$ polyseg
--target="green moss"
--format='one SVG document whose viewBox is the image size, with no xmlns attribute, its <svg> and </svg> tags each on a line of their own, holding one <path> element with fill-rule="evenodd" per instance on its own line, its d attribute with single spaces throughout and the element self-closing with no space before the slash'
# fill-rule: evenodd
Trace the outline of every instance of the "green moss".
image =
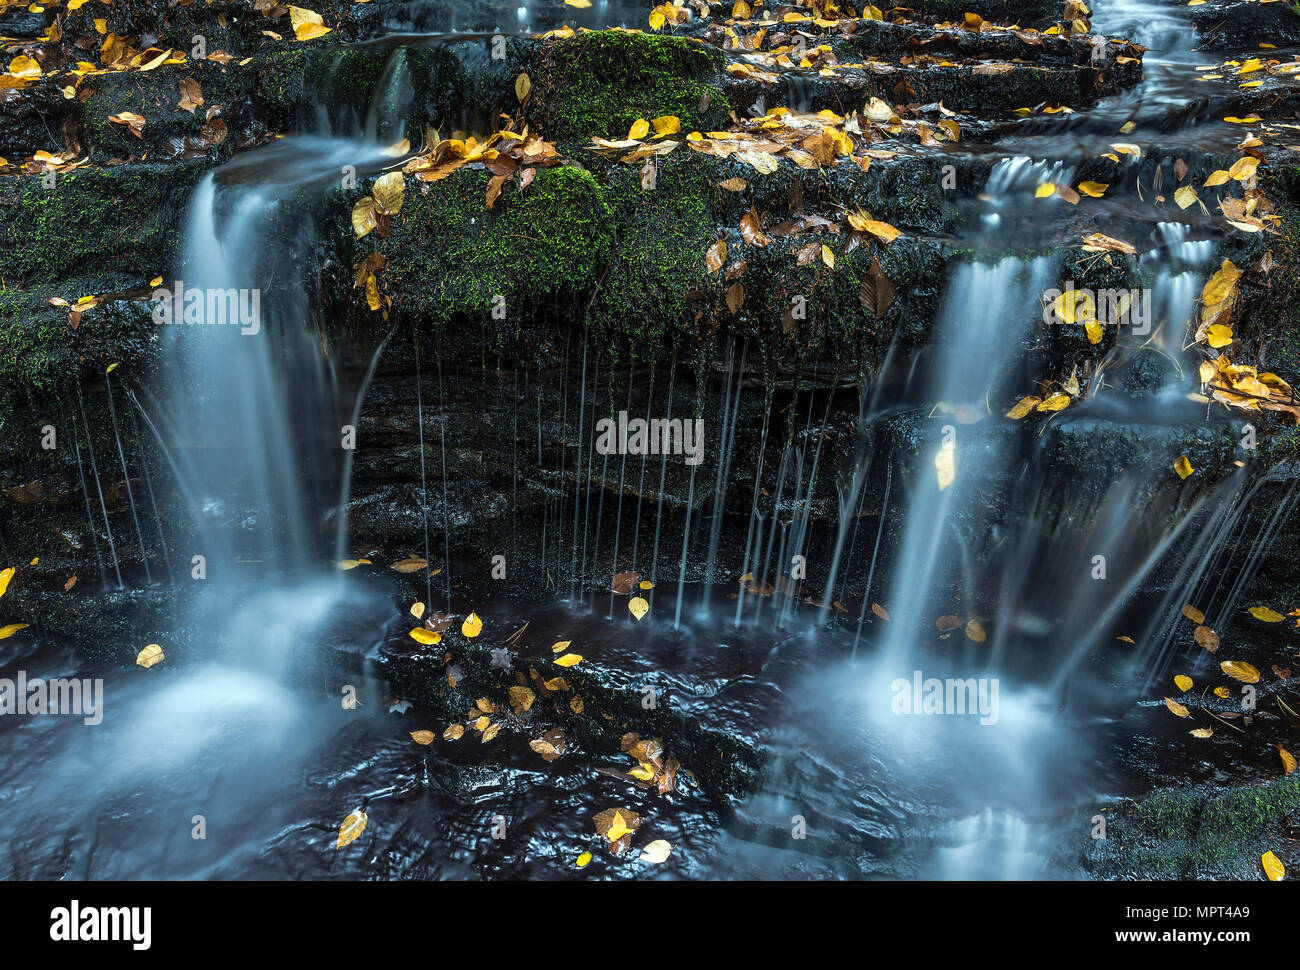
<svg viewBox="0 0 1300 970">
<path fill-rule="evenodd" d="M 188 197 L 207 165 L 198 160 L 170 166 L 136 165 L 88 169 L 60 175 L 50 188 L 39 175 L 0 180 L 0 278 L 12 285 L 51 284 L 50 295 L 72 299 L 85 294 L 65 292 L 66 281 L 75 277 L 102 277 L 95 293 L 142 284 L 167 267 L 178 251 Z"/>
<path fill-rule="evenodd" d="M 1260 878 L 1259 857 L 1267 850 L 1281 848 L 1286 841 L 1283 831 L 1287 820 L 1300 812 L 1300 778 L 1284 777 L 1267 783 L 1227 789 L 1169 789 L 1158 792 L 1108 817 L 1107 838 L 1090 845 L 1084 855 L 1086 867 L 1101 877 L 1158 878 Z"/>
<path fill-rule="evenodd" d="M 592 136 L 623 137 L 637 119 L 671 115 L 679 118 L 684 131 L 713 129 L 724 125 L 729 107 L 719 81 L 724 56 L 718 49 L 690 39 L 615 32 L 610 31 L 553 41 L 539 48 L 530 67 L 534 93 L 526 108 L 529 121 L 551 139 L 585 141 Z"/>
<path fill-rule="evenodd" d="M 370 236 L 361 244 L 362 253 L 373 244 L 391 257 L 384 284 L 397 288 L 395 311 L 440 328 L 454 320 L 490 320 L 494 295 L 504 296 L 506 317 L 512 320 L 560 311 L 580 321 L 609 257 L 613 232 L 611 211 L 604 193 L 589 172 L 571 166 L 539 170 L 533 183 L 522 194 L 509 182 L 491 211 L 485 206 L 488 172 L 464 170 L 430 186 L 427 194 L 409 189 L 404 209 L 387 242 Z"/>
</svg>

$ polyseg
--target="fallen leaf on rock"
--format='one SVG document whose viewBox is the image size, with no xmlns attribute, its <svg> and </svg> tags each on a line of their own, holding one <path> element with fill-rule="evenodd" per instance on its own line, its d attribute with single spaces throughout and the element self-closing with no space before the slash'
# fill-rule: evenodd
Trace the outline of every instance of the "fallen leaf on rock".
<svg viewBox="0 0 1300 970">
<path fill-rule="evenodd" d="M 642 619 L 649 610 L 649 603 L 643 598 L 638 596 L 631 599 L 628 605 L 629 611 L 638 621 Z"/>
<path fill-rule="evenodd" d="M 1177 716 L 1182 717 L 1189 717 L 1190 713 L 1187 707 L 1168 697 L 1164 698 L 1167 708 Z"/>
<path fill-rule="evenodd" d="M 348 815 L 343 821 L 340 827 L 336 845 L 336 850 L 353 842 L 362 834 L 368 821 L 368 816 L 364 811 L 357 809 Z"/>
<path fill-rule="evenodd" d="M 672 850 L 673 846 L 665 840 L 656 840 L 641 848 L 642 858 L 651 863 L 659 864 L 667 860 Z"/>
<path fill-rule="evenodd" d="M 417 744 L 424 745 L 430 745 L 436 737 L 433 731 L 425 730 L 418 730 L 413 732 L 409 732 L 410 736 Z"/>
<path fill-rule="evenodd" d="M 1241 661 L 1224 661 L 1220 665 L 1222 671 L 1227 675 L 1241 682 L 1248 683 L 1257 683 L 1260 679 L 1260 673 L 1257 668 L 1248 663 Z"/>
<path fill-rule="evenodd" d="M 481 619 L 477 617 L 476 613 L 473 612 L 463 621 L 461 629 L 462 634 L 468 638 L 474 638 L 478 636 L 482 629 L 482 623 Z"/>
</svg>

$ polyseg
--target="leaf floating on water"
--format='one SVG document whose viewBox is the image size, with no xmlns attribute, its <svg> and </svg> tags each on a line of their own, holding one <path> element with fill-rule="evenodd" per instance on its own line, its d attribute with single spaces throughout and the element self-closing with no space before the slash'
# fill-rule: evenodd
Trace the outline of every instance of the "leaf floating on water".
<svg viewBox="0 0 1300 970">
<path fill-rule="evenodd" d="M 1199 199 L 1194 186 L 1186 185 L 1177 189 L 1174 194 L 1175 203 L 1182 209 L 1186 209 L 1197 202 Z"/>
<path fill-rule="evenodd" d="M 336 850 L 353 842 L 362 834 L 368 821 L 368 816 L 363 810 L 357 809 L 348 815 L 341 824 L 336 845 Z"/>
<path fill-rule="evenodd" d="M 638 814 L 630 809 L 620 808 L 610 808 L 602 811 L 593 816 L 593 822 L 598 833 L 610 842 L 615 842 L 632 833 L 640 826 L 642 820 Z"/>
<path fill-rule="evenodd" d="M 463 621 L 461 629 L 462 634 L 468 638 L 475 638 L 480 634 L 482 627 L 482 623 L 481 619 L 477 617 L 476 613 L 473 612 Z"/>
<path fill-rule="evenodd" d="M 428 745 L 432 743 L 436 736 L 433 731 L 425 730 L 418 730 L 413 732 L 409 732 L 410 736 L 417 744 L 424 745 Z"/>
<path fill-rule="evenodd" d="M 1179 690 L 1185 693 L 1191 690 L 1194 685 L 1193 679 L 1185 675 L 1181 674 L 1175 676 L 1174 681 Z"/>
<path fill-rule="evenodd" d="M 463 725 L 456 723 L 449 726 L 443 733 L 443 740 L 448 741 L 454 741 L 460 739 L 464 734 L 465 729 Z"/>
<path fill-rule="evenodd" d="M 970 619 L 965 626 L 965 635 L 974 642 L 979 643 L 985 642 L 987 638 L 987 634 L 977 619 Z"/>
<path fill-rule="evenodd" d="M 1126 635 L 1121 635 L 1117 637 L 1118 641 L 1124 642 L 1132 645 L 1136 645 L 1134 639 Z"/>
<path fill-rule="evenodd" d="M 1286 618 L 1281 614 L 1267 606 L 1261 606 L 1250 607 L 1249 611 L 1255 618 L 1264 622 L 1273 623 L 1281 622 Z"/>
<path fill-rule="evenodd" d="M 578 869 L 582 869 L 589 865 L 592 860 L 592 855 L 590 852 L 584 851 L 576 859 L 575 864 Z"/>
<path fill-rule="evenodd" d="M 1222 671 L 1230 677 L 1244 683 L 1257 683 L 1261 676 L 1257 668 L 1248 663 L 1240 661 L 1224 661 L 1220 665 Z"/>
<path fill-rule="evenodd" d="M 1217 651 L 1221 643 L 1220 639 L 1213 629 L 1204 625 L 1200 625 L 1194 631 L 1194 638 L 1198 645 L 1212 653 Z"/>
<path fill-rule="evenodd" d="M 1281 881 L 1285 878 L 1286 872 L 1285 867 L 1272 851 L 1267 851 L 1261 857 L 1261 862 L 1263 870 L 1269 881 Z"/>
<path fill-rule="evenodd" d="M 887 610 L 882 606 L 876 603 L 871 603 L 871 611 L 878 617 L 886 621 L 890 621 L 891 618 Z"/>
<path fill-rule="evenodd" d="M 433 631 L 421 627 L 417 627 L 409 631 L 409 636 L 418 642 L 425 645 L 435 645 L 441 642 L 441 635 Z"/>
<path fill-rule="evenodd" d="M 570 640 L 565 640 L 563 641 L 558 641 L 552 645 L 552 653 L 562 653 L 568 648 L 571 642 Z"/>
<path fill-rule="evenodd" d="M 1213 734 L 1213 729 L 1209 727 L 1195 728 L 1188 733 L 1192 736 L 1201 739 L 1210 738 Z"/>
<path fill-rule="evenodd" d="M 650 863 L 659 864 L 667 860 L 673 848 L 672 844 L 664 840 L 655 840 L 642 848 L 641 857 Z"/>
<path fill-rule="evenodd" d="M 1177 716 L 1185 718 L 1191 716 L 1188 708 L 1169 697 L 1164 697 L 1165 703 L 1169 710 Z"/>
<path fill-rule="evenodd" d="M 138 653 L 136 660 L 136 664 L 145 668 L 149 668 L 161 662 L 165 657 L 164 653 L 160 645 L 156 644 L 149 644 Z M 3 630 L 0 630 L 0 639 L 4 638 Z"/>
<path fill-rule="evenodd" d="M 1193 606 L 1189 604 L 1182 609 L 1182 615 L 1195 623 L 1200 624 L 1204 623 L 1205 618 L 1204 614 Z"/>
<path fill-rule="evenodd" d="M 582 661 L 583 657 L 580 655 L 570 653 L 559 657 L 555 661 L 556 665 L 567 668 L 575 666 Z"/>
<path fill-rule="evenodd" d="M 1284 767 L 1284 773 L 1289 775 L 1295 771 L 1297 767 L 1297 759 L 1289 751 L 1279 744 L 1277 748 Z"/>
<path fill-rule="evenodd" d="M 629 612 L 639 621 L 649 612 L 649 603 L 643 598 L 638 596 L 632 598 L 628 604 Z"/>
</svg>

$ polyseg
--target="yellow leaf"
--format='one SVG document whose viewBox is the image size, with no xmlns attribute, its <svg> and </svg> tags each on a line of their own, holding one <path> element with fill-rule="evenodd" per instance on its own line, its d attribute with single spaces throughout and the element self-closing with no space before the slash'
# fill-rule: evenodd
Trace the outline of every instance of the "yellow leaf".
<svg viewBox="0 0 1300 970">
<path fill-rule="evenodd" d="M 649 14 L 649 25 L 651 29 L 657 31 L 663 28 L 666 23 L 666 16 L 656 8 Z"/>
<path fill-rule="evenodd" d="M 1217 652 L 1221 642 L 1219 636 L 1215 633 L 1213 629 L 1205 625 L 1199 625 L 1194 631 L 1194 638 L 1198 645 L 1212 653 Z"/>
<path fill-rule="evenodd" d="M 1021 420 L 1026 416 L 1041 402 L 1041 398 L 1037 396 L 1031 395 L 1021 399 L 1005 416 L 1015 420 Z"/>
<path fill-rule="evenodd" d="M 1078 186 L 1078 191 L 1082 194 L 1091 197 L 1098 198 L 1103 196 L 1108 187 L 1108 183 L 1101 183 L 1093 181 L 1083 181 Z"/>
<path fill-rule="evenodd" d="M 16 571 L 16 567 L 8 567 L 0 571 L 0 596 L 4 595 Z"/>
<path fill-rule="evenodd" d="M 1056 186 L 1052 183 L 1041 183 L 1035 191 L 1035 198 L 1044 198 L 1053 196 L 1056 191 Z"/>
<path fill-rule="evenodd" d="M 641 857 L 649 862 L 657 864 L 666 861 L 672 850 L 673 846 L 665 840 L 655 840 L 641 849 Z"/>
<path fill-rule="evenodd" d="M 976 619 L 972 619 L 967 622 L 964 632 L 966 636 L 975 643 L 982 643 L 986 641 L 987 635 L 981 624 Z"/>
<path fill-rule="evenodd" d="M 558 641 L 552 645 L 552 649 L 553 653 L 562 653 L 567 649 L 571 642 L 568 639 L 563 641 Z"/>
<path fill-rule="evenodd" d="M 631 127 L 627 136 L 629 140 L 639 140 L 643 139 L 648 135 L 650 128 L 649 123 L 644 119 L 638 119 Z"/>
<path fill-rule="evenodd" d="M 352 210 L 352 224 L 356 238 L 361 238 L 377 228 L 376 208 L 374 199 L 368 196 L 356 202 Z"/>
<path fill-rule="evenodd" d="M 359 809 L 349 814 L 343 821 L 340 828 L 336 845 L 336 850 L 353 842 L 361 835 L 365 828 L 368 820 L 367 814 Z"/>
<path fill-rule="evenodd" d="M 1198 196 L 1194 187 L 1189 185 L 1185 185 L 1177 189 L 1174 194 L 1174 199 L 1176 203 L 1182 209 L 1186 209 L 1198 200 Z"/>
<path fill-rule="evenodd" d="M 452 741 L 457 740 L 464 735 L 464 728 L 462 724 L 457 723 L 449 726 L 443 733 L 443 739 L 447 741 Z"/>
<path fill-rule="evenodd" d="M 510 698 L 512 707 L 518 708 L 525 711 L 530 709 L 535 700 L 536 696 L 535 692 L 531 689 L 525 686 L 511 686 L 508 691 Z"/>
<path fill-rule="evenodd" d="M 40 77 L 42 72 L 40 65 L 34 58 L 26 55 L 19 55 L 11 60 L 7 72 L 10 76 L 29 79 Z"/>
<path fill-rule="evenodd" d="M 639 584 L 639 588 L 646 590 L 650 590 L 654 588 L 654 584 L 648 580 L 642 580 Z"/>
<path fill-rule="evenodd" d="M 1186 718 L 1190 716 L 1189 710 L 1183 705 L 1168 697 L 1164 698 L 1167 708 L 1178 717 Z"/>
<path fill-rule="evenodd" d="M 416 601 L 410 608 L 409 613 L 418 620 L 422 618 L 426 609 L 424 602 Z"/>
<path fill-rule="evenodd" d="M 1208 727 L 1204 727 L 1191 730 L 1189 734 L 1194 737 L 1202 739 L 1208 738 L 1213 735 L 1213 729 Z"/>
<path fill-rule="evenodd" d="M 423 745 L 431 744 L 436 737 L 433 731 L 425 730 L 418 730 L 410 733 L 410 737 L 418 744 Z"/>
<path fill-rule="evenodd" d="M 1297 759 L 1286 749 L 1278 744 L 1279 755 L 1283 763 L 1284 769 L 1284 773 L 1288 775 L 1294 772 L 1297 766 Z"/>
<path fill-rule="evenodd" d="M 410 630 L 408 635 L 413 639 L 422 644 L 429 645 L 434 645 L 440 643 L 441 639 L 441 634 L 422 628 L 415 628 Z"/>
<path fill-rule="evenodd" d="M 331 28 L 325 27 L 321 15 L 315 11 L 290 5 L 289 9 L 291 21 L 295 36 L 298 41 L 305 41 L 318 38 L 331 32 Z"/>
<path fill-rule="evenodd" d="M 584 658 L 580 655 L 570 653 L 559 657 L 555 661 L 556 665 L 568 668 L 576 665 Z"/>
<path fill-rule="evenodd" d="M 576 867 L 579 869 L 585 868 L 592 860 L 592 855 L 590 852 L 584 851 L 576 858 Z"/>
<path fill-rule="evenodd" d="M 1249 611 L 1255 618 L 1265 622 L 1272 623 L 1280 622 L 1284 620 L 1284 616 L 1276 611 L 1273 610 L 1267 606 L 1257 606 L 1249 608 Z"/>
<path fill-rule="evenodd" d="M 680 119 L 675 116 L 662 116 L 652 120 L 656 137 L 661 137 L 679 132 L 681 129 Z"/>
<path fill-rule="evenodd" d="M 1206 342 L 1212 348 L 1218 349 L 1230 345 L 1233 341 L 1233 331 L 1230 327 L 1220 324 L 1213 324 L 1206 329 Z"/>
<path fill-rule="evenodd" d="M 1195 623 L 1200 624 L 1204 623 L 1204 614 L 1192 605 L 1188 604 L 1181 611 L 1183 616 Z"/>
<path fill-rule="evenodd" d="M 1259 163 L 1258 159 L 1252 156 L 1243 156 L 1229 168 L 1229 176 L 1233 179 L 1241 181 L 1254 176 Z"/>
<path fill-rule="evenodd" d="M 1175 461 L 1173 467 L 1177 474 L 1184 480 L 1193 474 L 1194 470 L 1187 456 L 1182 454 Z"/>
<path fill-rule="evenodd" d="M 515 91 L 518 99 L 521 103 L 527 98 L 531 90 L 531 82 L 527 73 L 521 73 L 517 78 L 515 84 Z"/>
<path fill-rule="evenodd" d="M 629 600 L 628 607 L 630 613 L 639 621 L 649 612 L 649 603 L 643 598 L 638 596 Z"/>
<path fill-rule="evenodd" d="M 137 665 L 147 668 L 151 667 L 161 662 L 165 657 L 163 650 L 158 644 L 149 644 L 138 653 L 136 660 Z"/>
<path fill-rule="evenodd" d="M 482 627 L 482 623 L 481 619 L 477 617 L 476 613 L 473 612 L 463 621 L 461 631 L 463 635 L 469 638 L 475 638 L 480 634 Z"/>
<path fill-rule="evenodd" d="M 1207 281 L 1202 290 L 1202 302 L 1207 306 L 1212 306 L 1225 302 L 1233 292 L 1240 274 L 1238 270 L 1230 260 L 1225 259 L 1220 268 Z"/>
<path fill-rule="evenodd" d="M 484 728 L 480 740 L 481 743 L 487 743 L 497 736 L 501 728 L 501 724 L 497 723 Z"/>
<path fill-rule="evenodd" d="M 1272 851 L 1267 851 L 1261 857 L 1261 863 L 1266 877 L 1271 881 L 1281 881 L 1285 878 L 1286 872 L 1285 867 Z"/>
<path fill-rule="evenodd" d="M 1070 396 L 1059 393 L 1051 396 L 1037 405 L 1036 410 L 1040 412 L 1056 412 L 1065 409 L 1070 403 Z"/>
<path fill-rule="evenodd" d="M 1190 691 L 1194 685 L 1193 679 L 1185 675 L 1181 674 L 1175 676 L 1174 680 L 1180 691 L 1185 692 Z"/>
<path fill-rule="evenodd" d="M 610 826 L 606 833 L 606 838 L 611 842 L 616 842 L 625 835 L 630 834 L 632 830 L 627 827 L 626 821 L 620 812 L 615 810 Z"/>
<path fill-rule="evenodd" d="M 401 209 L 404 198 L 404 174 L 400 171 L 394 171 L 386 174 L 377 179 L 372 188 L 372 196 L 375 202 L 376 209 L 381 213 L 387 215 L 397 214 Z"/>
<path fill-rule="evenodd" d="M 891 617 L 886 609 L 878 604 L 872 602 L 871 607 L 872 613 L 886 621 L 890 621 Z"/>
<path fill-rule="evenodd" d="M 1260 679 L 1260 673 L 1257 668 L 1248 663 L 1241 661 L 1224 661 L 1220 665 L 1222 671 L 1232 678 L 1245 683 L 1257 683 Z"/>
<path fill-rule="evenodd" d="M 1217 170 L 1210 175 L 1204 183 L 1204 187 L 1214 187 L 1226 183 L 1231 177 L 1228 171 L 1224 170 Z"/>
<path fill-rule="evenodd" d="M 824 243 L 821 247 L 821 257 L 824 264 L 830 269 L 834 269 L 835 265 L 835 256 L 833 251 L 827 246 Z"/>
</svg>

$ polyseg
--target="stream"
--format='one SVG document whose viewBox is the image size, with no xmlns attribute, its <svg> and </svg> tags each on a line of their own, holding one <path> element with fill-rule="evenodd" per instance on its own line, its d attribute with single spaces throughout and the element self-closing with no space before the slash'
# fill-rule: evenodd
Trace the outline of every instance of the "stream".
<svg viewBox="0 0 1300 970">
<path fill-rule="evenodd" d="M 1059 511 L 1060 484 L 1035 476 L 1069 437 L 1120 426 L 1168 436 L 1214 424 L 1187 395 L 1196 386 L 1182 331 L 1217 260 L 1208 217 L 1152 218 L 1137 259 L 1149 286 L 1152 334 L 1121 338 L 1105 365 L 1117 374 L 1159 356 L 1170 364 L 1136 398 L 1089 388 L 1045 437 L 1009 436 L 987 404 L 1025 393 L 1031 366 L 1022 354 L 1056 270 L 1025 247 L 1061 232 L 1071 215 L 1063 201 L 1033 199 L 1042 183 L 1073 183 L 1081 166 L 1119 138 L 1161 151 L 1231 152 L 1243 133 L 1195 105 L 1194 66 L 1227 55 L 1198 53 L 1186 6 L 1143 0 L 1095 0 L 1093 32 L 1147 45 L 1142 82 L 1074 114 L 1036 115 L 997 126 L 998 137 L 943 149 L 990 167 L 986 184 L 960 198 L 962 260 L 947 277 L 929 350 L 895 361 L 876 385 L 795 396 L 803 426 L 783 442 L 763 425 L 760 466 L 746 441 L 763 393 L 755 346 L 724 340 L 712 373 L 707 445 L 726 457 L 716 466 L 593 454 L 593 422 L 645 390 L 642 375 L 616 385 L 577 331 L 566 349 L 564 430 L 579 446 L 542 456 L 542 439 L 519 441 L 556 473 L 543 512 L 507 510 L 496 521 L 512 570 L 520 531 L 540 529 L 539 600 L 493 593 L 448 506 L 463 444 L 446 440 L 449 396 L 497 398 L 489 368 L 384 332 L 361 360 L 319 353 L 324 309 L 282 269 L 309 256 L 319 226 L 275 232 L 287 198 L 331 184 L 347 166 L 363 179 L 391 169 L 410 97 L 403 51 L 497 31 L 520 36 L 560 27 L 643 26 L 647 4 L 598 0 L 582 11 L 556 2 L 461 2 L 405 8 L 365 43 L 393 51 L 364 116 L 322 113 L 296 133 L 239 155 L 198 182 L 184 234 L 184 282 L 200 288 L 260 289 L 262 340 L 228 327 L 167 329 L 164 360 L 175 378 L 162 400 L 116 399 L 124 415 L 136 407 L 160 445 L 207 560 L 207 582 L 176 622 L 204 650 L 145 671 L 93 663 L 48 637 L 0 640 L 0 677 L 102 679 L 102 724 L 87 732 L 75 717 L 0 718 L 0 804 L 10 833 L 0 871 L 5 879 L 319 879 L 790 878 L 1087 879 L 1071 854 L 1096 810 L 1208 762 L 1190 753 L 1159 764 L 1138 749 L 1184 734 L 1142 719 L 1176 655 L 1168 630 L 1186 592 L 1211 590 L 1221 623 L 1240 606 L 1248 575 L 1224 591 L 1204 564 L 1226 540 L 1258 529 L 1244 468 L 1188 500 L 1169 494 L 1167 467 L 1113 475 L 1090 503 L 1091 519 Z M 443 565 L 413 589 L 427 610 L 482 619 L 482 643 L 511 645 L 507 679 L 571 641 L 598 696 L 644 698 L 647 686 L 681 733 L 683 771 L 668 795 L 631 783 L 600 731 L 568 730 L 564 758 L 543 762 L 525 742 L 492 749 L 470 735 L 446 744 L 441 692 L 459 669 L 409 637 L 411 589 L 352 563 L 369 558 L 353 538 L 353 457 L 340 458 L 336 427 L 362 426 L 370 385 L 395 353 L 414 354 L 417 376 L 401 409 L 419 415 L 421 504 L 424 547 L 406 551 Z M 674 853 L 664 865 L 599 852 L 584 870 L 573 859 L 593 846 L 592 813 L 619 804 L 647 820 L 636 836 L 670 841 Z M 900 716 L 899 702 L 920 703 L 922 677 L 969 684 L 976 709 L 948 717 Z M 783 595 L 783 564 L 822 541 L 833 551 L 824 595 Z M 817 424 L 833 419 L 859 442 L 852 466 L 827 471 Z M 706 500 L 683 510 L 644 500 L 668 469 Z M 661 361 L 640 407 L 658 409 L 669 374 L 681 389 L 698 378 L 678 360 Z M 652 614 L 638 622 L 609 578 L 634 567 Z M 828 530 L 810 512 L 817 477 L 835 476 L 839 514 Z M 775 514 L 726 490 L 735 475 L 776 485 Z M 105 588 L 162 583 L 125 573 L 108 546 L 101 564 Z M 340 823 L 355 808 L 367 812 L 368 827 L 354 845 L 335 849 Z M 542 406 L 516 375 L 502 414 Z M 141 547 L 158 510 L 132 493 Z M 1169 565 L 1171 551 L 1204 550 L 1199 563 Z M 1103 547 L 1112 581 L 1088 582 Z M 509 722 L 525 741 L 534 721 L 527 710 Z M 1116 629 L 1131 631 L 1141 650 L 1116 642 Z M 423 729 L 439 736 L 427 749 L 410 738 Z M 910 450 L 924 475 L 903 470 Z M 1220 779 L 1243 766 L 1216 762 Z M 168 629 L 140 633 L 166 645 Z M 304 414 L 329 419 L 305 431 Z"/>
</svg>

